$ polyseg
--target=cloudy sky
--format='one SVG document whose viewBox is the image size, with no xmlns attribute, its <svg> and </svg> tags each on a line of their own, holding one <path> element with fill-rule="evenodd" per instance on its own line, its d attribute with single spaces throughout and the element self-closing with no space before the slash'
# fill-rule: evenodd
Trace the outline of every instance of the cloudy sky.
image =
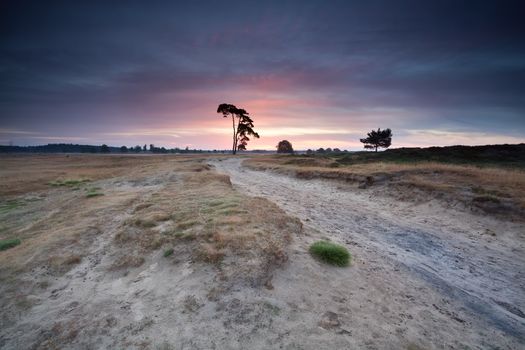
<svg viewBox="0 0 525 350">
<path fill-rule="evenodd" d="M 289 139 L 297 149 L 325 147 L 360 149 L 359 138 L 372 128 L 392 128 L 394 147 L 464 144 L 525 143 L 525 7 L 522 1 L 392 1 L 306 1 L 100 1 L 6 1 L 0 4 L 0 144 L 34 145 L 60 142 L 119 145 L 154 144 L 160 146 L 217 149 L 230 147 L 230 123 L 215 112 L 219 103 L 230 103 L 246 109 L 252 116 L 261 138 L 250 143 L 248 149 L 273 149 L 280 139 Z"/>
</svg>

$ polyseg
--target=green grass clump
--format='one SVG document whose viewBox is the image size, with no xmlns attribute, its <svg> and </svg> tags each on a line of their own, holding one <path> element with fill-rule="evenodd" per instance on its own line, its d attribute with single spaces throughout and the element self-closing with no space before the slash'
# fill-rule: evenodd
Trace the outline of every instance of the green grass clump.
<svg viewBox="0 0 525 350">
<path fill-rule="evenodd" d="M 21 240 L 17 238 L 13 239 L 8 239 L 0 240 L 0 251 L 6 250 L 10 248 L 14 247 L 20 244 L 21 244 Z"/>
<path fill-rule="evenodd" d="M 64 186 L 71 187 L 76 187 L 90 181 L 89 179 L 67 179 L 65 180 L 58 180 L 50 182 L 49 185 L 55 187 L 60 187 Z"/>
<path fill-rule="evenodd" d="M 15 200 L 11 200 L 3 203 L 0 203 L 0 214 L 6 213 L 10 211 L 18 208 L 22 206 L 23 204 L 22 202 Z"/>
<path fill-rule="evenodd" d="M 100 196 L 103 196 L 104 194 L 100 192 L 97 192 L 101 189 L 97 187 L 98 188 L 93 188 L 87 189 L 86 197 L 88 198 Z"/>
<path fill-rule="evenodd" d="M 163 254 L 164 257 L 168 257 L 172 255 L 174 253 L 174 249 L 172 248 L 165 250 Z"/>
<path fill-rule="evenodd" d="M 99 196 L 103 196 L 105 194 L 98 192 L 88 192 L 86 195 L 87 198 L 95 197 Z"/>
<path fill-rule="evenodd" d="M 326 241 L 317 241 L 311 245 L 309 250 L 312 255 L 317 258 L 323 261 L 332 265 L 341 266 L 346 266 L 350 263 L 351 255 L 345 247 Z"/>
</svg>

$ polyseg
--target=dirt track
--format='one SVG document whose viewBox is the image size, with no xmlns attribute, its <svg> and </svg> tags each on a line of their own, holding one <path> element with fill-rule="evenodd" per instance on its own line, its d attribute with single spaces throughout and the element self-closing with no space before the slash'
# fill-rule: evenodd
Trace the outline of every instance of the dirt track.
<svg viewBox="0 0 525 350">
<path fill-rule="evenodd" d="M 265 197 L 276 203 L 288 213 L 297 217 L 311 229 L 330 239 L 347 245 L 355 257 L 353 269 L 357 269 L 366 282 L 363 293 L 370 295 L 369 300 L 388 309 L 411 310 L 406 317 L 415 319 L 416 332 L 426 334 L 427 340 L 434 338 L 440 342 L 426 345 L 440 348 L 457 342 L 476 347 L 499 346 L 515 346 L 519 343 L 525 344 L 525 277 L 523 269 L 525 265 L 524 228 L 522 224 L 504 222 L 444 208 L 440 203 L 433 201 L 418 205 L 398 202 L 386 196 L 376 196 L 382 189 L 359 190 L 343 184 L 318 180 L 302 180 L 268 172 L 254 171 L 242 167 L 240 158 L 213 162 L 219 172 L 227 173 L 236 187 L 252 195 Z M 392 300 L 376 300 L 372 289 L 380 285 L 386 286 Z M 444 315 L 451 320 L 445 324 L 428 322 Z M 406 294 L 406 298 L 395 298 L 399 294 Z M 341 278 L 349 277 L 343 271 Z M 455 335 L 452 329 L 461 331 Z"/>
</svg>

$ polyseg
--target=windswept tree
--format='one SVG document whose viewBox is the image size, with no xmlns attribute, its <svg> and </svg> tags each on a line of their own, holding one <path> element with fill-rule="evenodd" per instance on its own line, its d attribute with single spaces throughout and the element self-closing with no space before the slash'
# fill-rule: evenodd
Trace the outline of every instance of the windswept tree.
<svg viewBox="0 0 525 350">
<path fill-rule="evenodd" d="M 277 153 L 294 153 L 294 151 L 292 145 L 289 141 L 285 140 L 283 140 L 279 142 L 277 146 Z"/>
<path fill-rule="evenodd" d="M 249 135 L 256 138 L 260 137 L 258 133 L 253 130 L 254 125 L 252 120 L 249 116 L 249 114 L 246 110 L 238 108 L 235 105 L 222 103 L 218 106 L 217 113 L 221 113 L 225 117 L 232 117 L 232 122 L 233 136 L 232 153 L 235 154 L 239 150 L 246 150 L 247 143 L 250 141 Z"/>
<path fill-rule="evenodd" d="M 384 130 L 378 129 L 377 131 L 373 130 L 367 134 L 367 137 L 359 140 L 364 144 L 364 148 L 369 149 L 373 149 L 377 152 L 379 147 L 383 148 L 387 148 L 391 145 L 392 135 L 391 129 L 388 128 Z"/>
</svg>

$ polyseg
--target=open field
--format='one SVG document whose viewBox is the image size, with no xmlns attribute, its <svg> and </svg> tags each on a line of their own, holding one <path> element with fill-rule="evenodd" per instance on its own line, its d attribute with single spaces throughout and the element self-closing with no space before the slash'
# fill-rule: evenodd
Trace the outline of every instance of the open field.
<svg viewBox="0 0 525 350">
<path fill-rule="evenodd" d="M 314 178 L 336 180 L 363 188 L 377 189 L 378 195 L 391 195 L 403 201 L 424 202 L 438 197 L 444 205 L 485 214 L 496 215 L 508 220 L 523 220 L 525 216 L 525 170 L 521 167 L 512 167 L 478 166 L 424 161 L 426 162 L 386 161 L 382 157 L 377 161 L 371 161 L 375 156 L 364 157 L 349 155 L 341 156 L 271 156 L 255 157 L 245 162 L 245 165 L 254 170 L 268 170 L 304 179 Z M 351 162 L 352 157 L 357 157 Z"/>
<path fill-rule="evenodd" d="M 438 163 L 420 164 L 369 163 L 348 165 L 323 157 L 242 157 L 95 155 L 6 155 L 0 157 L 0 240 L 9 240 L 7 249 L 0 251 L 0 349 L 96 349 L 105 348 L 158 349 L 334 349 L 357 348 L 384 349 L 515 349 L 525 346 L 525 267 L 524 172 L 515 169 L 479 168 Z M 352 253 L 349 267 L 331 266 L 309 255 L 310 244 L 326 239 L 346 247 Z"/>
</svg>

